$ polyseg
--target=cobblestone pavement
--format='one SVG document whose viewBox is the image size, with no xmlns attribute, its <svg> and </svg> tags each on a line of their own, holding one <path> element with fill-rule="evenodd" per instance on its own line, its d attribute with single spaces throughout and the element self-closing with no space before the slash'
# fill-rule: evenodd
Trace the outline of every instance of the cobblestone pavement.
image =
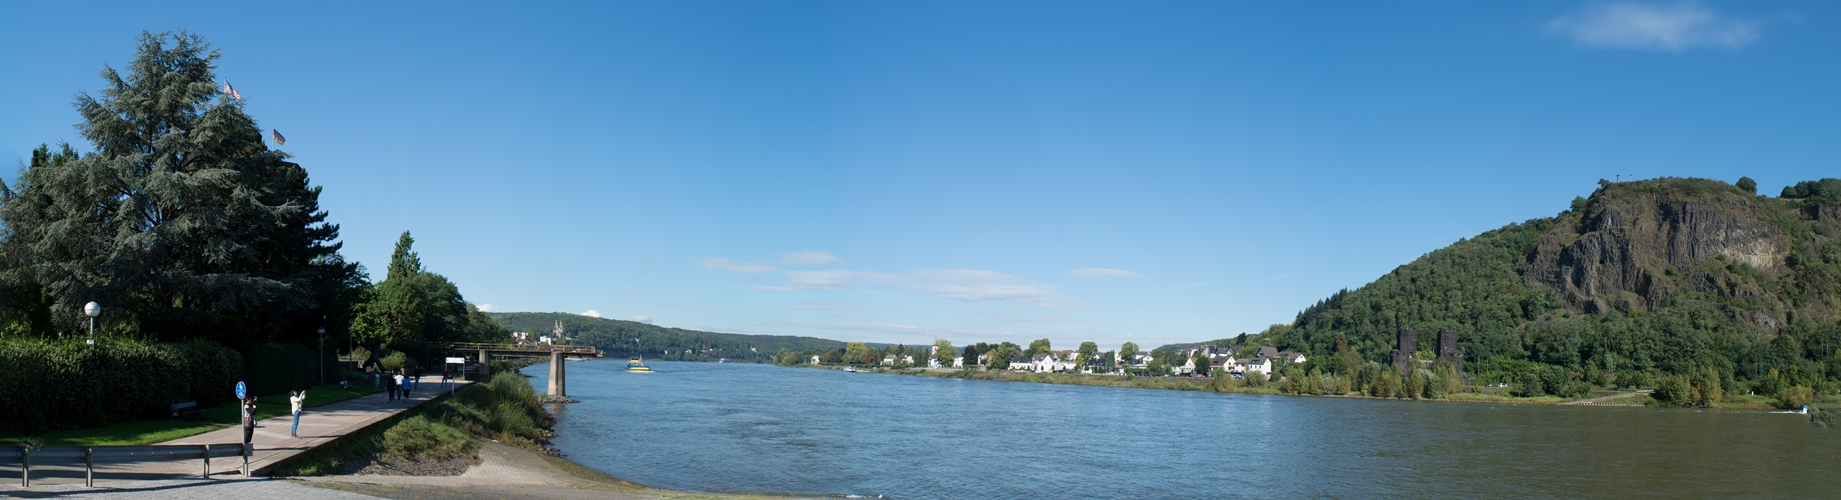
<svg viewBox="0 0 1841 500">
<path fill-rule="evenodd" d="M 259 478 L 238 478 L 229 479 L 193 479 L 137 481 L 100 484 L 95 488 L 87 488 L 79 484 L 36 486 L 28 490 L 16 489 L 0 491 L 0 498 L 102 498 L 112 500 L 161 499 L 213 500 L 217 499 L 232 500 L 270 499 L 279 500 L 363 500 L 380 498 L 363 494 L 309 486 L 286 480 Z"/>
</svg>

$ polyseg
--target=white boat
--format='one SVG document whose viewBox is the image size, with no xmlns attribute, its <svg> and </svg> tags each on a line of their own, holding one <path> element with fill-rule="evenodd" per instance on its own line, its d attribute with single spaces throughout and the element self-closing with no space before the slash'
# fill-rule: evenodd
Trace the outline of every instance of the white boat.
<svg viewBox="0 0 1841 500">
<path fill-rule="evenodd" d="M 843 370 L 846 372 L 857 372 L 857 370 L 852 367 L 847 367 Z"/>
</svg>

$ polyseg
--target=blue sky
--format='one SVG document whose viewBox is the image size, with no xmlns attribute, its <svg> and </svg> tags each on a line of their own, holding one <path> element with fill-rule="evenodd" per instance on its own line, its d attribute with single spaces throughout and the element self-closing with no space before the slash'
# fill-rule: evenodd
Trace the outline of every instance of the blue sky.
<svg viewBox="0 0 1841 500">
<path fill-rule="evenodd" d="M 425 265 L 457 282 L 470 300 L 493 310 L 584 312 L 686 328 L 897 343 L 1053 340 L 1059 348 L 1090 339 L 1109 349 L 1128 339 L 1146 347 L 1257 331 L 1342 288 L 1356 287 L 1433 249 L 1509 222 L 1554 215 L 1601 178 L 1673 176 L 1757 179 L 1763 191 L 1838 173 L 1841 4 L 1821 2 L 1415 2 L 743 2 L 245 4 L 6 2 L 0 10 L 0 158 L 17 162 L 38 144 L 71 141 L 81 149 L 71 96 L 100 89 L 103 64 L 125 67 L 141 30 L 195 30 L 223 50 L 217 73 L 237 86 L 254 118 L 289 137 L 288 150 L 326 190 L 321 203 L 342 226 L 346 257 L 365 263 L 379 280 L 398 233 L 412 230 Z"/>
</svg>

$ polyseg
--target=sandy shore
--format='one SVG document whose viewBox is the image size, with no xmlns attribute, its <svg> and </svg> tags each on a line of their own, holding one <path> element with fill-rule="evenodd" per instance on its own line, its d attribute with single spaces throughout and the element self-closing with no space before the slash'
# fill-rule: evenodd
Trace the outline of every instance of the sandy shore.
<svg viewBox="0 0 1841 500">
<path fill-rule="evenodd" d="M 566 460 L 545 456 L 519 448 L 492 442 L 484 442 L 478 452 L 482 463 L 457 476 L 420 476 L 352 475 L 304 477 L 290 479 L 300 484 L 392 499 L 591 499 L 770 498 L 783 499 L 788 497 L 777 496 L 693 493 L 647 487 L 613 478 Z"/>
</svg>

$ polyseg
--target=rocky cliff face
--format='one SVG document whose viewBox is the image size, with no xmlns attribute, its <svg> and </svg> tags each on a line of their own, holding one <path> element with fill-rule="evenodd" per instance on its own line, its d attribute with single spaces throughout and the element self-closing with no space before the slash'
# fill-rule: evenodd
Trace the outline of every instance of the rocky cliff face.
<svg viewBox="0 0 1841 500">
<path fill-rule="evenodd" d="M 1656 189 L 1652 184 L 1610 184 L 1594 196 L 1581 213 L 1568 215 L 1576 221 L 1545 234 L 1535 252 L 1529 257 L 1524 278 L 1528 285 L 1546 286 L 1567 309 L 1587 313 L 1638 310 L 1649 311 L 1665 305 L 1673 296 L 1684 291 L 1699 292 L 1723 298 L 1745 298 L 1757 306 L 1748 311 L 1731 311 L 1734 318 L 1774 331 L 1784 321 L 1783 306 L 1746 274 L 1770 276 L 1783 269 L 1790 247 L 1787 236 L 1757 199 L 1731 187 L 1705 186 L 1701 189 Z"/>
</svg>

